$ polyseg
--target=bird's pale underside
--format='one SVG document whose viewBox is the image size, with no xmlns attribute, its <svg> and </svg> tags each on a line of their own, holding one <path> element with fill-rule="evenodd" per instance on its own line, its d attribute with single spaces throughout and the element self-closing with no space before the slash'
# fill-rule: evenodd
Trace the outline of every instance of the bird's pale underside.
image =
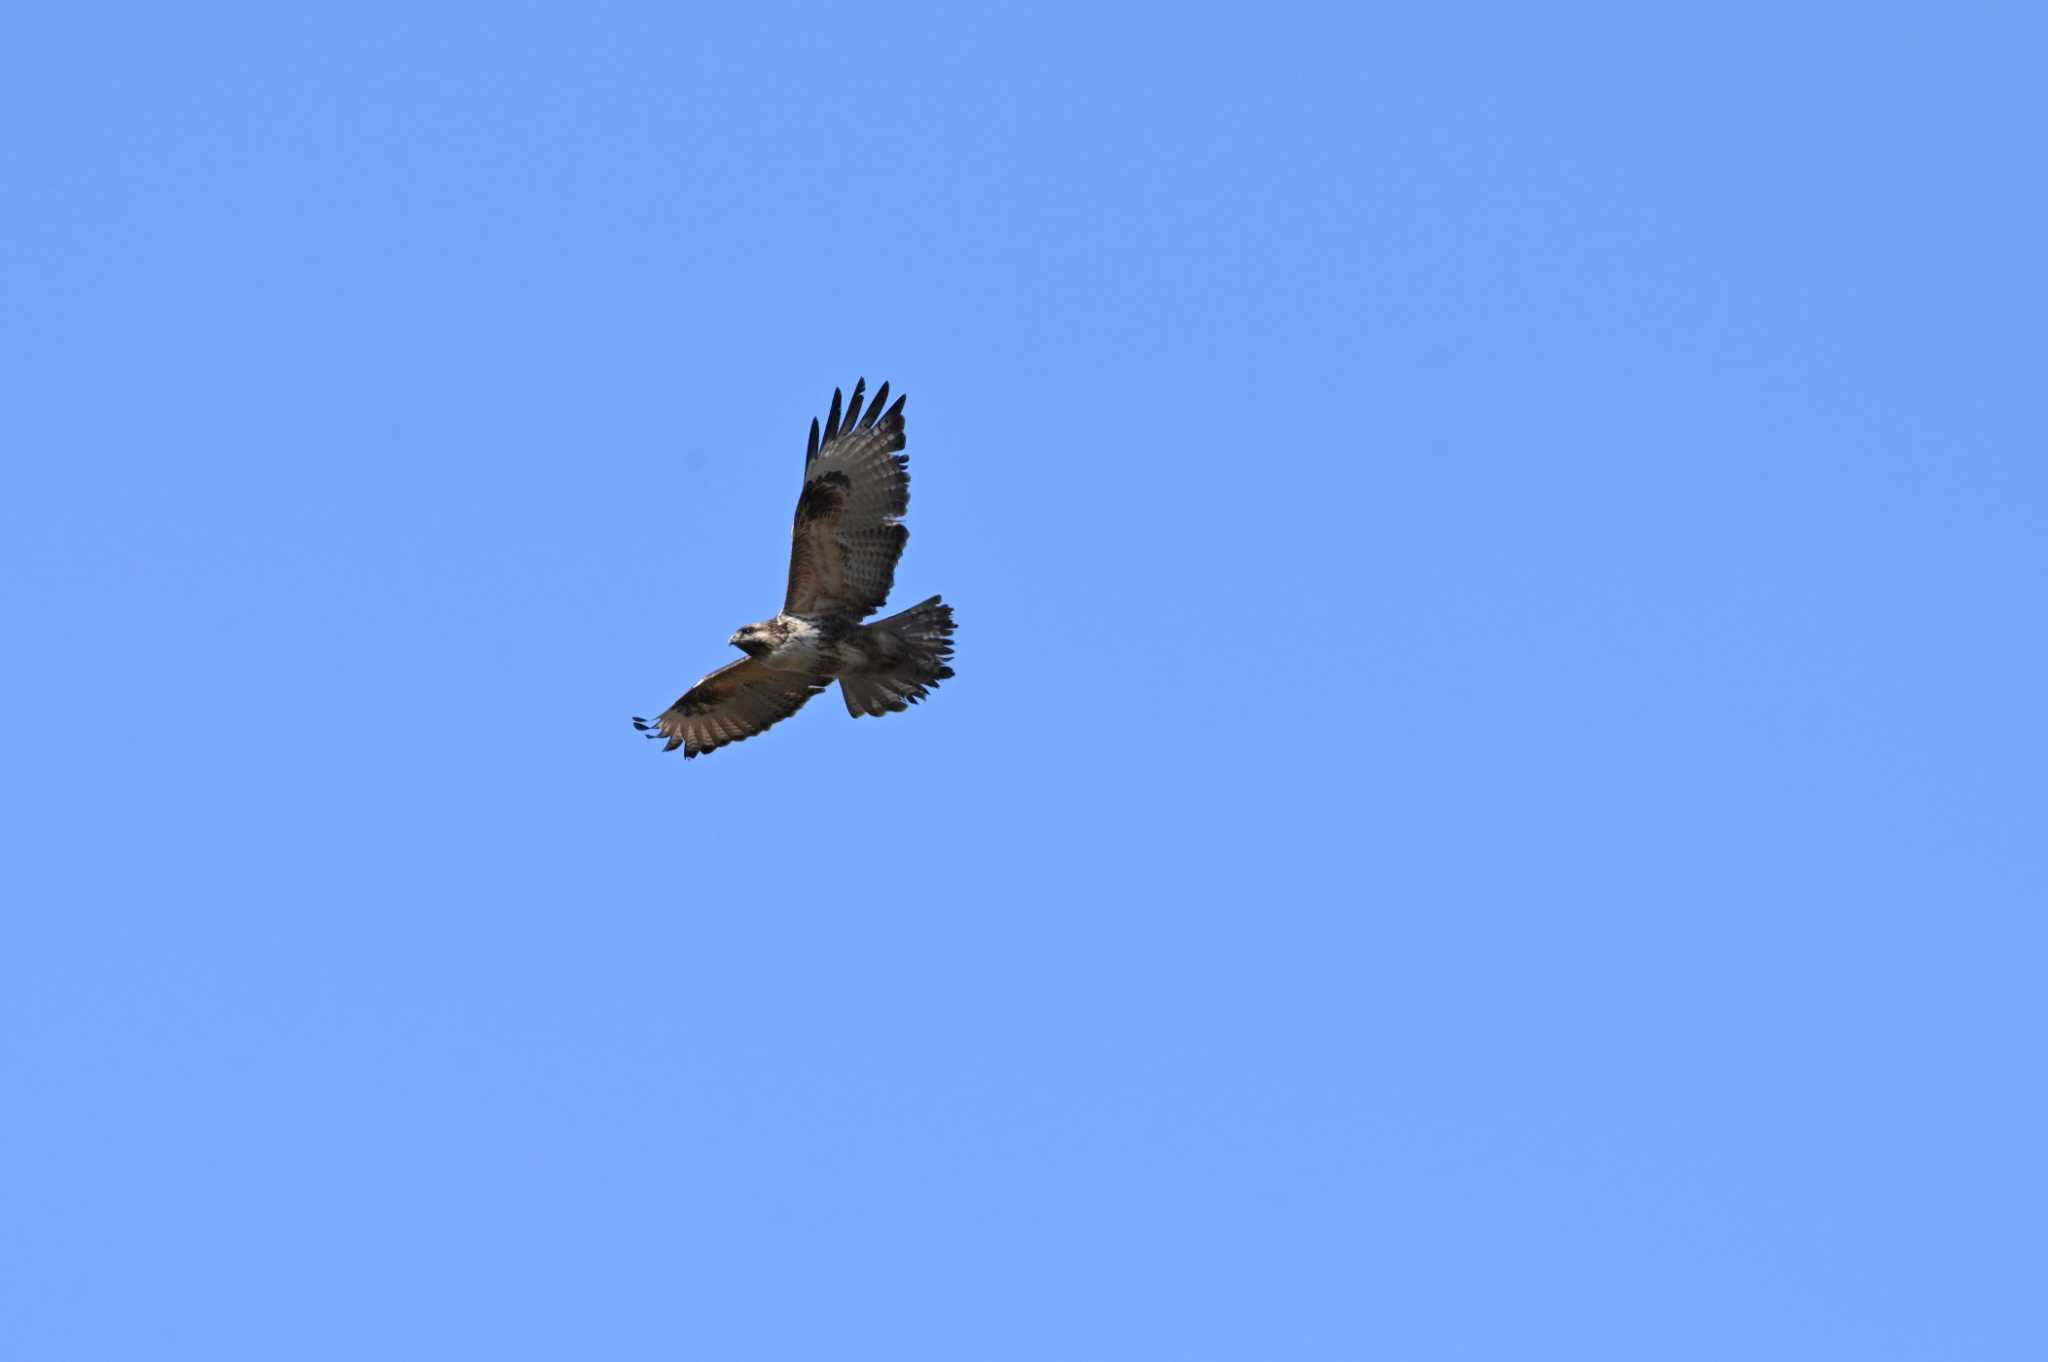
<svg viewBox="0 0 2048 1362">
<path fill-rule="evenodd" d="M 890 406 L 885 382 L 864 409 L 865 383 L 860 380 L 842 411 L 842 394 L 836 389 L 826 421 L 811 423 L 803 486 L 796 510 L 786 597 L 780 614 L 737 630 L 729 641 L 748 655 L 704 677 L 654 720 L 634 718 L 635 728 L 690 758 L 758 734 L 792 714 L 836 679 L 853 717 L 902 711 L 952 675 L 953 610 L 936 595 L 888 618 L 862 623 L 886 603 L 909 531 L 901 522 L 909 501 L 903 397 Z"/>
</svg>

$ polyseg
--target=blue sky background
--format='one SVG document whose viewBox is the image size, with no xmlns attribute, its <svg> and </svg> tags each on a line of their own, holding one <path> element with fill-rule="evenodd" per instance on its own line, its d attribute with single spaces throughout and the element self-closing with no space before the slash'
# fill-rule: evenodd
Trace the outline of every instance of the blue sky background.
<svg viewBox="0 0 2048 1362">
<path fill-rule="evenodd" d="M 2035 1358 L 2048 1355 L 2043 966 L 2048 239 L 2041 11 L 2028 5 L 1614 4 L 1323 7 L 31 6 L 0 42 L 1 697 L 0 1355 L 25 1359 L 752 1358 L 1010 1359 Z M 629 729 L 731 653 L 726 634 L 779 604 L 806 425 L 856 375 L 906 390 L 915 493 L 897 603 L 942 590 L 961 616 L 959 677 L 909 715 L 853 722 L 829 695 L 766 737 L 685 765 Z"/>
</svg>

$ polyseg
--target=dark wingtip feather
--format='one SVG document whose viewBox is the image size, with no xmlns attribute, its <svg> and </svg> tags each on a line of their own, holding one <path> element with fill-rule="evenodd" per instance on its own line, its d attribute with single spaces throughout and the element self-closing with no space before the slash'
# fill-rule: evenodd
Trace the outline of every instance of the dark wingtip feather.
<svg viewBox="0 0 2048 1362">
<path fill-rule="evenodd" d="M 843 420 L 842 429 L 851 430 L 857 427 L 865 391 L 865 381 L 863 377 L 857 380 Z"/>
<path fill-rule="evenodd" d="M 888 401 L 890 385 L 885 381 L 880 386 L 877 391 L 873 402 L 868 409 L 864 426 L 871 428 L 882 413 Z"/>
<path fill-rule="evenodd" d="M 907 400 L 907 394 L 898 397 L 894 404 L 887 411 L 882 419 L 884 423 L 893 422 L 900 418 Z"/>
<path fill-rule="evenodd" d="M 807 463 L 814 460 L 818 453 L 820 445 L 820 428 L 818 420 L 814 417 L 810 428 L 806 459 Z"/>
<path fill-rule="evenodd" d="M 839 433 L 842 409 L 842 392 L 836 386 L 824 428 L 824 440 L 829 444 Z"/>
</svg>

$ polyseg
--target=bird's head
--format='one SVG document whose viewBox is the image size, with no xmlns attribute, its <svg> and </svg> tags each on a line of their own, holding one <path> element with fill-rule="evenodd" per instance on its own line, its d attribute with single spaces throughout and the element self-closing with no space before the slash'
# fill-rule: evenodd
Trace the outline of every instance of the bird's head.
<svg viewBox="0 0 2048 1362">
<path fill-rule="evenodd" d="M 766 625 L 762 623 L 754 623 L 745 626 L 735 632 L 729 640 L 730 644 L 753 657 L 762 656 L 772 651 L 775 645 Z"/>
</svg>

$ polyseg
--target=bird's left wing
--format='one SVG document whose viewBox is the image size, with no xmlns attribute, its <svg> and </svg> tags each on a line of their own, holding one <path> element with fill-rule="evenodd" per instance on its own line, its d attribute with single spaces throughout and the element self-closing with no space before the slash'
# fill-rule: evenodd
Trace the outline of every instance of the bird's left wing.
<svg viewBox="0 0 2048 1362">
<path fill-rule="evenodd" d="M 758 734 L 793 714 L 832 679 L 770 668 L 759 659 L 749 657 L 736 661 L 704 677 L 653 721 L 635 717 L 632 723 L 650 738 L 666 738 L 665 752 L 681 747 L 690 758 Z"/>
<path fill-rule="evenodd" d="M 881 608 L 892 588 L 895 569 L 909 534 L 900 522 L 909 501 L 903 396 L 890 406 L 885 382 L 863 413 L 864 379 L 842 414 L 840 391 L 835 390 L 823 433 L 814 419 L 807 451 L 805 481 L 796 511 L 785 613 L 806 616 L 843 613 L 861 619 Z"/>
</svg>

